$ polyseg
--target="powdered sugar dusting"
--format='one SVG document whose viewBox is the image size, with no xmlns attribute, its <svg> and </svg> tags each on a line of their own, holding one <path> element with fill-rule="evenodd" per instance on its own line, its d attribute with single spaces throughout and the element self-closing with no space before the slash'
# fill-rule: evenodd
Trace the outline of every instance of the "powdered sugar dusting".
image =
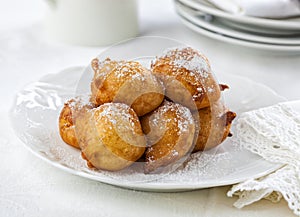
<svg viewBox="0 0 300 217">
<path fill-rule="evenodd" d="M 121 78 L 125 77 L 130 76 L 132 80 L 138 79 L 142 81 L 146 80 L 145 79 L 143 75 L 144 74 L 143 72 L 147 70 L 147 69 L 143 67 L 140 63 L 132 61 L 128 61 L 126 62 L 120 62 L 117 64 L 116 65 L 114 69 L 114 73 L 116 74 L 116 77 L 120 79 Z"/>
<path fill-rule="evenodd" d="M 177 122 L 179 128 L 179 132 L 178 133 L 180 134 L 189 130 L 189 126 L 194 124 L 194 120 L 191 113 L 189 109 L 179 104 L 170 102 L 165 100 L 161 107 L 160 107 L 154 112 L 154 116 L 155 118 L 151 121 L 155 122 L 159 122 L 160 121 L 156 119 L 160 119 L 163 115 L 165 113 L 168 111 L 171 111 L 176 113 L 176 115 L 175 119 Z"/>
<path fill-rule="evenodd" d="M 144 72 L 149 70 L 144 67 L 138 62 L 132 61 L 126 61 L 122 60 L 118 61 L 113 61 L 108 58 L 102 61 L 98 60 L 95 72 L 94 80 L 99 79 L 104 79 L 106 75 L 107 75 L 112 72 L 116 74 L 116 78 L 121 79 L 125 77 L 130 76 L 132 80 L 136 80 L 137 79 L 143 81 L 145 81 Z M 152 73 L 147 73 L 150 74 Z"/>
<path fill-rule="evenodd" d="M 210 66 L 206 57 L 198 51 L 189 47 L 183 47 L 185 48 L 181 48 L 169 49 L 164 52 L 162 56 L 158 58 L 169 58 L 172 60 L 171 64 L 173 64 L 177 67 L 180 68 L 184 68 L 190 71 L 190 72 L 203 79 L 208 77 L 208 73 L 210 73 Z"/>
<path fill-rule="evenodd" d="M 128 105 L 121 103 L 106 103 L 97 108 L 92 109 L 91 111 L 93 114 L 93 118 L 95 118 L 96 122 L 101 121 L 107 121 L 119 132 L 126 131 L 130 131 L 133 135 L 136 134 L 135 129 L 137 117 L 131 112 L 133 111 Z M 99 112 L 97 117 L 95 117 L 95 112 Z"/>
<path fill-rule="evenodd" d="M 201 76 L 205 78 L 209 76 L 208 75 L 206 72 L 210 69 L 208 69 L 208 66 L 204 59 L 198 56 L 194 56 L 189 60 L 187 60 L 183 58 L 179 58 L 174 60 L 175 65 L 179 66 L 177 67 L 182 67 L 194 72 L 199 73 L 201 72 Z"/>
<path fill-rule="evenodd" d="M 188 77 L 190 86 L 193 88 L 197 87 L 193 94 L 193 100 L 201 100 L 206 93 L 210 94 L 215 91 L 215 86 L 211 89 L 207 90 L 209 84 L 214 82 L 209 62 L 207 58 L 197 50 L 190 47 L 182 47 L 180 48 L 176 48 L 168 49 L 151 64 L 154 71 L 158 71 L 162 69 L 158 66 L 166 66 L 166 72 L 160 72 L 162 73 L 166 73 L 171 76 L 177 77 Z"/>
<path fill-rule="evenodd" d="M 101 106 L 97 108 L 93 109 L 93 113 L 94 113 L 100 109 L 102 109 L 103 110 L 99 113 L 99 117 L 107 117 L 114 125 L 116 122 L 115 118 L 119 116 L 124 118 L 125 119 L 129 120 L 132 118 L 130 114 L 129 113 L 130 108 L 128 105 L 121 103 L 106 103 Z"/>
<path fill-rule="evenodd" d="M 93 108 L 94 106 L 89 100 L 89 96 L 87 95 L 83 95 L 81 96 L 77 96 L 74 98 L 69 100 L 65 103 L 71 110 L 74 115 L 75 113 L 75 112 L 79 111 L 84 107 Z"/>
<path fill-rule="evenodd" d="M 109 58 L 107 58 L 104 60 L 94 59 L 96 60 L 92 61 L 92 66 L 95 72 L 94 79 L 95 80 L 99 79 L 103 79 L 108 73 L 110 73 L 117 63 L 118 64 L 119 64 L 124 61 L 114 61 Z"/>
</svg>

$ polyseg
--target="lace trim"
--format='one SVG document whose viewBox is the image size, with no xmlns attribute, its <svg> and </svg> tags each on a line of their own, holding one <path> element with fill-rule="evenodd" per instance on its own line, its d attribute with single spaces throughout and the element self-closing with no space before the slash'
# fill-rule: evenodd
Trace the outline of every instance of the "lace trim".
<svg viewBox="0 0 300 217">
<path fill-rule="evenodd" d="M 280 169 L 273 173 L 261 178 L 249 180 L 233 186 L 231 190 L 226 194 L 230 197 L 236 195 L 240 197 L 234 204 L 238 209 L 262 199 L 267 199 L 273 202 L 279 202 L 282 197 L 287 201 L 290 208 L 295 214 L 300 216 L 300 116 L 284 103 L 281 103 L 274 106 L 244 113 L 240 117 L 237 124 L 236 141 L 248 150 L 261 156 L 268 161 L 276 163 L 281 163 L 285 165 Z"/>
</svg>

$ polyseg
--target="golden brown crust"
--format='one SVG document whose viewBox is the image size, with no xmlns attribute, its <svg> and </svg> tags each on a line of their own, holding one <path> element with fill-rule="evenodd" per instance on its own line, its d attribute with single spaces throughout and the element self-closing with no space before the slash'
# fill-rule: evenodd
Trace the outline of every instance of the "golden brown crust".
<svg viewBox="0 0 300 217">
<path fill-rule="evenodd" d="M 63 108 L 61 111 L 59 118 L 59 132 L 61 137 L 65 143 L 79 149 L 79 145 L 77 139 L 75 131 L 73 117 L 74 119 L 74 107 L 70 105 L 75 103 L 75 99 L 71 99 L 65 103 Z"/>
<path fill-rule="evenodd" d="M 95 72 L 91 85 L 91 89 L 92 93 L 91 97 L 91 101 L 97 105 L 100 105 L 104 103 L 115 102 L 124 103 L 132 107 L 139 116 L 141 116 L 152 111 L 160 105 L 164 98 L 164 90 L 163 86 L 153 74 L 147 69 L 143 67 L 140 63 L 132 61 L 111 61 L 109 58 L 104 61 L 99 63 L 95 60 L 92 61 L 92 67 Z"/>
<path fill-rule="evenodd" d="M 229 87 L 227 84 L 219 84 L 219 87 L 221 91 L 223 91 L 230 88 Z"/>
<path fill-rule="evenodd" d="M 235 112 L 229 111 L 227 111 L 224 115 L 226 116 L 224 117 L 226 120 L 226 126 L 224 132 L 223 139 L 222 137 L 222 142 L 228 137 L 232 137 L 232 135 L 230 131 L 231 127 L 233 121 L 236 117 L 237 116 Z"/>
<path fill-rule="evenodd" d="M 228 111 L 221 100 L 212 105 L 211 107 L 205 108 L 198 111 L 193 112 L 194 117 L 196 121 L 199 131 L 198 135 L 196 135 L 196 143 L 193 152 L 201 151 L 213 148 L 222 143 L 228 136 L 230 132 L 231 124 L 236 115 L 234 112 Z"/>
<path fill-rule="evenodd" d="M 220 88 L 212 74 L 209 62 L 206 57 L 190 47 L 180 49 L 178 48 L 169 51 L 164 55 L 156 59 L 156 60 L 151 66 L 153 73 L 157 75 L 164 83 L 166 90 L 166 96 L 176 103 L 179 103 L 193 110 L 209 107 L 212 102 L 217 101 L 220 97 Z"/>
<path fill-rule="evenodd" d="M 165 101 L 159 108 L 152 113 L 142 118 L 141 123 L 144 131 L 147 135 L 147 141 L 150 146 L 145 152 L 146 158 L 145 173 L 160 172 L 164 172 L 172 168 L 174 163 L 179 163 L 180 160 L 187 156 L 193 147 L 193 141 L 195 129 L 195 126 L 193 118 L 189 110 L 181 105 Z"/>
<path fill-rule="evenodd" d="M 79 98 L 74 98 L 76 99 L 71 99 L 64 103 L 64 107 L 61 111 L 59 118 L 59 131 L 60 135 L 63 140 L 63 141 L 72 146 L 79 149 L 79 144 L 75 127 L 76 120 L 78 115 L 82 113 L 83 111 L 88 110 L 89 110 L 95 107 L 96 106 L 88 102 L 87 104 L 83 103 L 81 99 Z"/>
<path fill-rule="evenodd" d="M 104 81 L 106 77 L 113 69 L 118 63 L 118 61 L 114 61 L 108 58 L 101 62 L 96 58 L 92 60 L 91 65 L 91 66 L 94 71 L 94 75 L 93 79 L 91 83 L 91 96 L 90 101 L 95 104 L 98 105 L 109 102 L 112 102 L 113 98 L 105 91 Z"/>
<path fill-rule="evenodd" d="M 76 130 L 83 133 L 79 134 L 79 142 L 83 155 L 87 159 L 88 163 L 98 169 L 113 171 L 120 170 L 130 165 L 141 157 L 145 151 L 146 143 L 139 120 L 135 112 L 127 105 L 119 103 L 106 103 L 92 110 L 86 112 L 77 118 L 76 123 Z"/>
</svg>

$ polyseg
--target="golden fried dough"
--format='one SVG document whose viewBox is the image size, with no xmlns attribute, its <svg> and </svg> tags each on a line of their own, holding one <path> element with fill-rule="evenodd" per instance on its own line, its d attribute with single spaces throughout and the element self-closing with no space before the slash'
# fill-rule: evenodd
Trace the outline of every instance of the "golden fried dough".
<svg viewBox="0 0 300 217">
<path fill-rule="evenodd" d="M 92 61 L 92 67 L 95 73 L 91 85 L 91 102 L 97 105 L 100 105 L 104 103 L 115 102 L 124 103 L 132 107 L 139 117 L 152 111 L 160 105 L 164 98 L 164 88 L 162 83 L 147 69 L 137 62 L 131 61 L 112 61 L 108 59 L 100 63 L 97 58 Z"/>
<path fill-rule="evenodd" d="M 146 143 L 139 120 L 133 109 L 126 105 L 121 103 L 107 103 L 91 110 L 82 111 L 80 115 L 76 119 L 76 132 L 79 139 L 79 144 L 84 157 L 88 162 L 89 165 L 93 165 L 95 168 L 112 171 L 117 171 L 129 166 L 141 157 L 145 151 Z"/>
<path fill-rule="evenodd" d="M 211 107 L 204 108 L 193 112 L 193 117 L 194 115 L 197 128 L 199 128 L 198 134 L 196 137 L 196 143 L 193 152 L 201 151 L 209 149 L 214 147 L 220 144 L 227 138 L 230 133 L 231 124 L 236 115 L 235 113 L 228 110 L 223 103 L 221 99 L 211 105 Z"/>
<path fill-rule="evenodd" d="M 191 152 L 201 151 L 215 147 L 224 141 L 230 134 L 231 123 L 236 116 L 234 112 L 229 111 L 225 106 L 221 98 L 221 91 L 230 88 L 224 84 L 218 84 L 213 75 L 207 58 L 196 50 L 189 47 L 172 49 L 167 51 L 151 63 L 151 70 L 144 67 L 138 62 L 132 61 L 115 61 L 108 58 L 101 62 L 97 58 L 92 60 L 91 65 L 94 72 L 94 76 L 91 82 L 91 94 L 88 103 L 83 103 L 78 97 L 65 103 L 59 117 L 59 131 L 62 138 L 66 143 L 81 150 L 82 158 L 86 160 L 88 166 L 93 168 L 110 171 L 122 170 L 137 161 L 144 162 L 144 173 L 151 173 L 170 172 L 177 168 L 190 156 Z"/>
<path fill-rule="evenodd" d="M 63 108 L 61 111 L 59 118 L 59 131 L 60 135 L 64 142 L 76 148 L 79 148 L 79 145 L 76 136 L 75 131 L 73 117 L 74 119 L 74 114 L 75 110 L 78 110 L 78 100 L 72 99 L 70 100 L 69 100 L 65 103 Z"/>
<path fill-rule="evenodd" d="M 166 90 L 166 96 L 173 101 L 194 110 L 209 107 L 211 103 L 217 101 L 220 97 L 220 88 L 211 72 L 210 64 L 207 58 L 196 50 L 189 47 L 179 48 L 166 51 L 162 56 L 156 58 L 156 59 L 151 65 L 153 73 L 159 77 L 164 83 Z"/>
<path fill-rule="evenodd" d="M 101 62 L 96 58 L 92 60 L 91 65 L 92 68 L 94 72 L 94 76 L 92 81 L 91 84 L 91 91 L 92 95 L 91 97 L 91 101 L 97 105 L 99 105 L 105 100 L 100 100 L 101 95 L 100 94 L 99 89 L 102 85 L 103 81 L 104 81 L 107 74 L 109 74 L 118 63 L 118 61 L 114 61 L 108 58 Z"/>
<path fill-rule="evenodd" d="M 94 105 L 90 103 L 86 103 L 86 104 L 82 102 L 82 99 L 78 98 L 74 98 L 76 99 L 71 99 L 64 103 L 64 107 L 61 111 L 59 118 L 59 131 L 60 135 L 64 142 L 76 148 L 80 148 L 78 142 L 78 141 L 75 130 L 75 122 L 77 114 L 83 109 L 91 109 L 95 106 Z"/>
<path fill-rule="evenodd" d="M 179 104 L 173 103 L 165 100 L 162 105 L 154 111 L 141 119 L 142 128 L 147 138 L 148 147 L 145 153 L 146 158 L 145 173 L 159 172 L 163 172 L 167 171 L 183 161 L 193 149 L 193 142 L 195 130 L 195 124 L 191 113 L 188 108 L 184 107 Z"/>
</svg>

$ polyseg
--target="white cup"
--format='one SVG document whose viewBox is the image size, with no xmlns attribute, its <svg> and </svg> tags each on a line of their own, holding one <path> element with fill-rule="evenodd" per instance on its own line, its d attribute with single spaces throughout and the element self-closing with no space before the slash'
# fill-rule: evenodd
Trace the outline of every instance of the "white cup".
<svg viewBox="0 0 300 217">
<path fill-rule="evenodd" d="M 45 20 L 45 32 L 47 37 L 53 40 L 77 45 L 98 46 L 104 46 L 130 38 L 135 37 L 138 33 L 137 5 L 136 0 L 48 0 L 49 4 L 49 11 Z"/>
</svg>

